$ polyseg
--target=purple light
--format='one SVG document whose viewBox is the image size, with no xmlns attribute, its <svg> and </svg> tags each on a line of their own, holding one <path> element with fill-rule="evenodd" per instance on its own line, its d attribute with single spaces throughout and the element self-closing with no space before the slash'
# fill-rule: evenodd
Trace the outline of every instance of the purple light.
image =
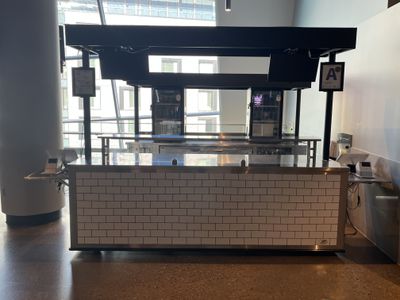
<svg viewBox="0 0 400 300">
<path fill-rule="evenodd" d="M 263 102 L 263 95 L 255 95 L 253 99 L 254 105 L 257 106 L 261 106 Z"/>
</svg>

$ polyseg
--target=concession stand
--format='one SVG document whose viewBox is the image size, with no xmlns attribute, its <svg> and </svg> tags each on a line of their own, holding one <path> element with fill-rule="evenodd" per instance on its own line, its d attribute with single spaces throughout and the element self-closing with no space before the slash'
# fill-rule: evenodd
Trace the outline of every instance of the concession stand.
<svg viewBox="0 0 400 300">
<path fill-rule="evenodd" d="M 102 78 L 123 80 L 135 87 L 152 87 L 152 133 L 140 133 L 137 93 L 135 99 L 135 134 L 101 135 L 102 157 L 92 157 L 90 145 L 90 106 L 85 106 L 85 157 L 68 164 L 70 190 L 71 250 L 120 250 L 166 248 L 238 248 L 332 251 L 343 250 L 347 191 L 348 169 L 326 157 L 327 144 L 330 140 L 331 92 L 327 92 L 327 114 L 322 158 L 317 155 L 318 138 L 299 136 L 301 90 L 309 88 L 315 80 L 321 56 L 334 63 L 336 54 L 356 48 L 356 28 L 240 27 L 106 26 L 88 25 L 66 25 L 66 44 L 82 51 L 84 66 L 88 66 L 89 55 L 99 55 Z M 195 135 L 185 131 L 185 88 L 230 89 L 248 90 L 250 111 L 249 131 L 244 135 L 224 133 L 212 135 L 205 133 Z M 269 71 L 264 74 L 225 74 L 159 73 L 149 72 L 148 55 L 190 55 L 227 57 L 270 57 Z M 293 137 L 282 134 L 282 119 L 285 91 L 297 91 L 296 129 Z M 118 153 L 110 151 L 110 142 L 113 138 L 128 143 L 130 152 Z M 84 95 L 83 100 L 87 102 L 91 99 Z"/>
</svg>

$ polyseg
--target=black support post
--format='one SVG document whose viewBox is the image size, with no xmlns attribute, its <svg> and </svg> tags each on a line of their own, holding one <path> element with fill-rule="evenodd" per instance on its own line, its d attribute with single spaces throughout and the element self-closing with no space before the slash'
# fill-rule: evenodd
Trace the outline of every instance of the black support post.
<svg viewBox="0 0 400 300">
<path fill-rule="evenodd" d="M 296 107 L 295 124 L 295 137 L 299 137 L 300 125 L 300 118 L 301 100 L 301 94 L 302 90 L 300 89 L 297 90 Z"/>
<path fill-rule="evenodd" d="M 134 117 L 135 115 L 134 123 L 134 127 L 135 135 L 139 134 L 140 127 L 139 126 L 139 86 L 134 86 Z"/>
<path fill-rule="evenodd" d="M 90 101 L 90 97 L 87 96 L 83 97 L 84 120 L 84 129 L 85 151 L 85 159 L 87 163 L 91 163 L 91 157 L 92 159 L 91 150 L 91 122 Z M 89 57 L 89 53 L 90 52 L 82 50 L 82 67 L 86 68 L 90 68 Z"/>
<path fill-rule="evenodd" d="M 333 104 L 333 96 L 334 92 L 332 91 L 328 91 L 327 94 L 326 110 L 325 117 L 324 141 L 323 150 L 323 160 L 328 161 L 329 159 L 329 154 L 331 135 L 332 116 Z M 336 54 L 334 53 L 330 53 L 329 57 L 329 61 L 330 63 L 334 63 L 336 58 Z"/>
</svg>

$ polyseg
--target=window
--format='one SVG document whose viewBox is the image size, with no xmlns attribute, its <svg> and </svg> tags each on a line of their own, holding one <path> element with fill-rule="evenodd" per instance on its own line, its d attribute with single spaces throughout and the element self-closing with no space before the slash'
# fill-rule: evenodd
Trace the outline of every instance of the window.
<svg viewBox="0 0 400 300">
<path fill-rule="evenodd" d="M 81 122 L 79 122 L 78 125 L 79 126 L 78 131 L 79 139 L 81 142 L 84 138 L 84 125 L 83 121 Z"/>
<path fill-rule="evenodd" d="M 103 132 L 102 128 L 102 124 L 101 122 L 93 121 L 92 119 L 91 124 L 91 134 L 97 135 L 102 133 Z"/>
<path fill-rule="evenodd" d="M 106 23 L 110 25 L 166 25 L 215 26 L 215 0 L 102 0 L 105 15 Z M 134 132 L 134 126 L 135 92 L 134 88 L 116 80 L 119 107 L 115 107 L 110 80 L 103 80 L 101 74 L 101 66 L 99 58 L 92 56 L 90 60 L 90 66 L 94 67 L 96 72 L 96 97 L 91 98 L 90 104 L 92 119 L 92 145 L 93 149 L 100 147 L 99 142 L 94 132 L 111 133 L 118 133 L 116 109 L 120 108 L 120 124 L 124 124 L 123 132 Z M 84 147 L 83 123 L 77 121 L 83 119 L 83 101 L 79 98 L 71 98 L 71 68 L 82 66 L 81 52 L 76 49 L 66 46 L 66 66 L 61 76 L 62 93 L 60 98 L 63 117 L 65 144 L 75 148 L 80 148 Z M 154 72 L 167 72 L 176 73 L 180 72 L 197 73 L 198 71 L 206 73 L 217 69 L 216 60 L 212 56 L 192 57 L 171 55 L 167 56 L 158 55 L 154 62 Z M 59 24 L 101 24 L 97 0 L 58 0 Z M 190 121 L 197 124 L 199 117 L 208 118 L 217 115 L 219 111 L 209 111 L 214 107 L 219 108 L 218 91 L 216 96 L 204 92 L 201 96 L 204 116 L 199 110 L 198 89 L 193 89 L 186 103 L 188 112 L 196 114 Z M 151 106 L 152 102 L 151 89 L 145 88 L 139 88 L 138 106 L 140 117 L 139 121 L 140 131 L 152 133 L 152 115 Z M 201 124 L 196 126 L 204 130 L 205 122 L 201 120 Z M 117 148 L 121 147 L 118 141 L 110 146 Z M 199 66 L 199 60 L 206 61 Z M 219 122 L 217 118 L 217 130 L 219 127 Z M 127 87 L 127 89 L 120 89 L 120 87 Z"/>
<path fill-rule="evenodd" d="M 165 3 L 160 2 L 156 1 L 158 2 L 153 2 L 151 8 L 151 15 L 157 17 L 167 17 L 167 4 Z"/>
<path fill-rule="evenodd" d="M 164 58 L 162 58 L 161 65 L 161 70 L 162 72 L 171 73 L 180 73 L 182 70 L 182 61 L 178 59 Z"/>
<path fill-rule="evenodd" d="M 62 102 L 62 106 L 63 110 L 68 111 L 68 92 L 67 88 L 64 88 L 64 86 L 61 90 Z"/>
<path fill-rule="evenodd" d="M 150 8 L 149 0 L 138 0 L 135 2 L 139 2 L 138 5 L 139 9 L 138 11 L 139 13 L 137 14 L 146 16 L 150 14 L 149 6 Z"/>
<path fill-rule="evenodd" d="M 204 132 L 207 133 L 213 133 L 217 132 L 217 122 L 216 118 L 199 118 L 199 123 L 205 122 L 204 123 Z"/>
<path fill-rule="evenodd" d="M 61 92 L 62 110 L 62 118 L 64 119 L 68 119 L 69 117 L 69 104 L 68 91 L 67 87 L 63 87 L 61 88 Z"/>
<path fill-rule="evenodd" d="M 132 133 L 130 134 L 134 133 L 134 121 L 132 120 L 127 120 L 129 121 L 125 121 L 124 124 L 123 129 L 124 127 L 124 133 Z"/>
<path fill-rule="evenodd" d="M 143 88 L 139 88 L 139 117 L 140 115 L 139 122 L 139 132 L 142 133 L 151 133 L 152 131 L 152 119 L 151 115 L 152 113 L 151 109 L 152 103 L 152 90 L 151 88 L 147 88 L 141 87 Z"/>
<path fill-rule="evenodd" d="M 120 14 L 120 15 L 125 13 L 125 6 L 126 4 L 121 2 L 113 1 L 114 2 L 109 1 L 103 4 L 107 4 L 108 12 L 108 13 L 113 14 Z"/>
<path fill-rule="evenodd" d="M 100 62 L 98 58 L 92 59 L 94 58 L 90 59 L 90 67 L 95 69 L 95 79 L 98 78 L 96 79 L 100 79 L 102 78 L 101 73 Z"/>
<path fill-rule="evenodd" d="M 69 147 L 69 137 L 65 137 L 65 135 L 63 139 L 63 144 L 64 148 Z"/>
<path fill-rule="evenodd" d="M 63 72 L 61 74 L 61 80 L 67 80 L 68 78 L 67 73 L 66 66 L 63 67 Z"/>
<path fill-rule="evenodd" d="M 199 90 L 198 93 L 198 110 L 201 111 L 217 111 L 218 109 L 218 102 L 217 91 L 215 90 Z"/>
<path fill-rule="evenodd" d="M 90 100 L 90 108 L 93 110 L 101 110 L 101 89 L 100 87 L 96 87 L 96 97 L 91 97 Z M 79 109 L 82 110 L 83 110 L 83 99 L 81 98 L 79 98 Z"/>
<path fill-rule="evenodd" d="M 123 110 L 134 110 L 134 88 L 126 87 L 120 87 L 119 92 L 120 109 Z"/>
<path fill-rule="evenodd" d="M 168 8 L 168 17 L 172 18 L 176 18 L 180 15 L 178 15 L 178 10 L 179 0 L 167 0 Z"/>
<path fill-rule="evenodd" d="M 216 61 L 212 60 L 199 60 L 199 73 L 215 73 L 216 71 Z"/>
</svg>

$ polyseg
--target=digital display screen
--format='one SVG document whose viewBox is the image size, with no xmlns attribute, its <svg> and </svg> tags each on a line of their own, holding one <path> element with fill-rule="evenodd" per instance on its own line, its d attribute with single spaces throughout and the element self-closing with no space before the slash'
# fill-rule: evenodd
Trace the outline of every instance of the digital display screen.
<svg viewBox="0 0 400 300">
<path fill-rule="evenodd" d="M 361 166 L 364 167 L 371 167 L 371 163 L 369 162 L 361 162 Z"/>
</svg>

